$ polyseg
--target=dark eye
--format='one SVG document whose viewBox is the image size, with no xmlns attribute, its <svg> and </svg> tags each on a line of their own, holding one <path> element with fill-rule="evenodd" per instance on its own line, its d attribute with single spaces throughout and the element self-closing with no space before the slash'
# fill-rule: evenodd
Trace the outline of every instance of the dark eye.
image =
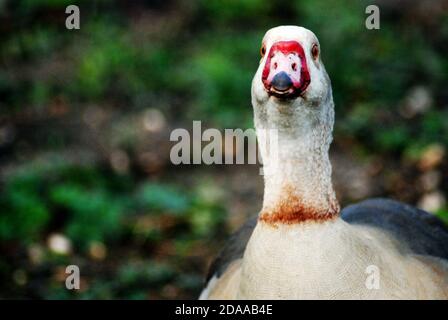
<svg viewBox="0 0 448 320">
<path fill-rule="evenodd" d="M 263 58 L 266 52 L 266 46 L 263 44 L 260 49 L 260 53 Z"/>
<path fill-rule="evenodd" d="M 313 59 L 317 60 L 319 53 L 319 49 L 317 44 L 314 44 L 312 47 L 311 52 L 311 56 L 312 54 Z"/>
</svg>

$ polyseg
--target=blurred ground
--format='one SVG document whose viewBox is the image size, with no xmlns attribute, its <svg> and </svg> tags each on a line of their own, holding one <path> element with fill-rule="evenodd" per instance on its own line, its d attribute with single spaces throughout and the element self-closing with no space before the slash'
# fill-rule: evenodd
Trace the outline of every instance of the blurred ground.
<svg viewBox="0 0 448 320">
<path fill-rule="evenodd" d="M 109 1 L 27 0 L 23 1 L 0 1 L 0 257 L 0 298 L 124 298 L 128 299 L 195 298 L 199 293 L 207 266 L 229 234 L 249 216 L 258 213 L 262 199 L 262 179 L 256 165 L 210 166 L 173 166 L 169 160 L 171 129 L 182 127 L 191 129 L 193 120 L 202 120 L 203 126 L 219 128 L 251 128 L 250 81 L 258 65 L 260 40 L 268 28 L 281 24 L 298 24 L 313 30 L 320 40 L 324 62 L 332 80 L 336 109 L 335 139 L 331 152 L 336 190 L 342 206 L 367 197 L 384 196 L 415 204 L 448 220 L 448 169 L 447 151 L 448 141 L 448 1 L 377 1 L 381 10 L 381 30 L 368 32 L 364 26 L 366 2 L 329 0 L 279 1 L 246 0 L 146 1 Z M 65 290 L 65 268 L 69 263 L 81 266 L 81 291 Z M 81 10 L 81 31 L 65 30 L 65 6 L 78 3 Z"/>
</svg>

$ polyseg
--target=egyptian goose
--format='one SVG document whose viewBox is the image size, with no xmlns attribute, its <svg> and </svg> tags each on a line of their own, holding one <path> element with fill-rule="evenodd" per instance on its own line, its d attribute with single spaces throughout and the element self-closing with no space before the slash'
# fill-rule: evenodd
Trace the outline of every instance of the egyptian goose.
<svg viewBox="0 0 448 320">
<path fill-rule="evenodd" d="M 330 80 L 322 62 L 318 39 L 310 30 L 296 26 L 281 26 L 269 30 L 262 41 L 260 65 L 252 82 L 252 101 L 254 112 L 254 120 L 264 165 L 275 169 L 264 175 L 265 186 L 263 206 L 259 215 L 245 224 L 230 240 L 211 267 L 206 285 L 199 299 L 448 299 L 448 228 L 434 216 L 418 209 L 392 200 L 372 199 L 350 206 L 341 211 L 331 181 L 331 166 L 328 152 L 332 137 L 334 118 L 334 106 Z M 278 151 L 273 154 L 269 149 L 269 129 L 277 129 Z"/>
</svg>

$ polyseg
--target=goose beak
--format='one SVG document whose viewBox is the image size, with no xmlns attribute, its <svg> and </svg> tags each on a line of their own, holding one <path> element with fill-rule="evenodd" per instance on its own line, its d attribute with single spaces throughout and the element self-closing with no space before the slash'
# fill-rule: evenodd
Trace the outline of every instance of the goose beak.
<svg viewBox="0 0 448 320">
<path fill-rule="evenodd" d="M 268 94 L 281 98 L 295 98 L 303 94 L 310 82 L 310 76 L 303 48 L 297 41 L 280 41 L 273 44 L 267 57 L 262 76 L 262 81 Z"/>
<path fill-rule="evenodd" d="M 293 87 L 293 82 L 290 77 L 285 71 L 281 71 L 274 76 L 271 82 L 271 89 L 279 93 L 282 93 L 290 91 Z"/>
</svg>

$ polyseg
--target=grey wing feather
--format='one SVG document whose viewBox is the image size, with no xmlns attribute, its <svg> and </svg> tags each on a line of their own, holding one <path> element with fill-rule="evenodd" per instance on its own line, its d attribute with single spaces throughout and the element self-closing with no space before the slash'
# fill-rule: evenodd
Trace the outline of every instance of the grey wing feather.
<svg viewBox="0 0 448 320">
<path fill-rule="evenodd" d="M 391 234 L 402 243 L 406 243 L 411 251 L 416 254 L 427 255 L 448 259 L 448 229 L 447 225 L 435 216 L 417 208 L 389 199 L 370 199 L 344 208 L 341 213 L 341 217 L 348 223 L 366 225 L 382 229 Z"/>
<path fill-rule="evenodd" d="M 257 222 L 258 217 L 255 215 L 247 220 L 244 225 L 234 233 L 227 242 L 226 244 L 217 257 L 213 262 L 210 267 L 206 279 L 206 283 L 215 275 L 219 277 L 226 269 L 231 262 L 235 260 L 243 257 L 246 246 L 253 231 Z"/>
</svg>

